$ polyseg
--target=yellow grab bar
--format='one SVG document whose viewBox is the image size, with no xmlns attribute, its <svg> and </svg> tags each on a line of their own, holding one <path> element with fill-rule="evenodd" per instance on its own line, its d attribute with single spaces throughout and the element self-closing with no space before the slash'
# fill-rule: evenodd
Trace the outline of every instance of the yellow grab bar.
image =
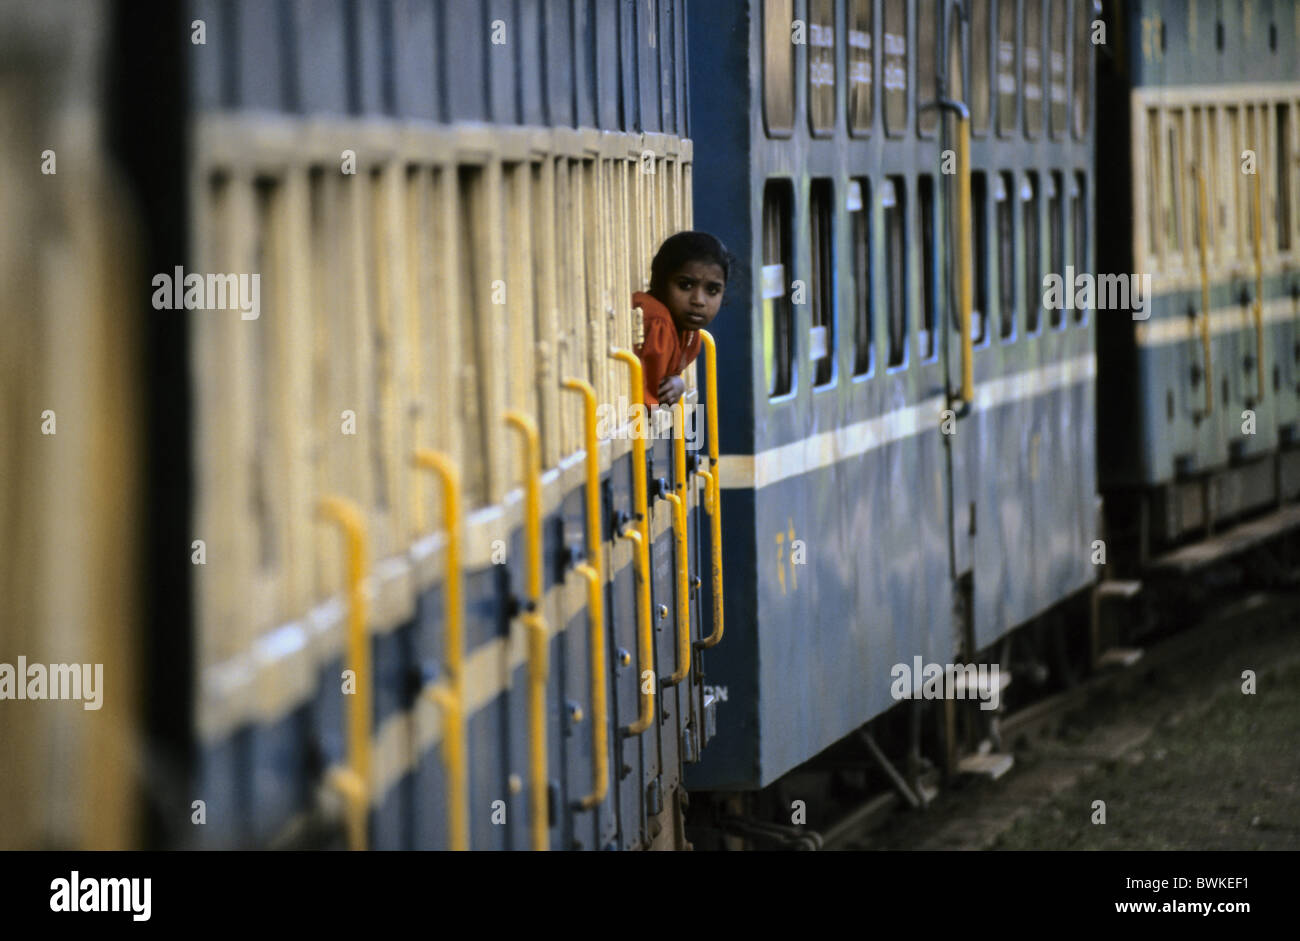
<svg viewBox="0 0 1300 941">
<path fill-rule="evenodd" d="M 526 628 L 529 642 L 528 667 L 529 685 L 531 819 L 533 850 L 547 850 L 549 846 L 549 825 L 546 748 L 545 701 L 547 630 L 545 622 L 537 608 L 542 598 L 541 508 L 540 489 L 541 467 L 539 434 L 534 420 L 522 412 L 511 410 L 505 413 L 505 421 L 522 435 L 525 446 L 524 474 L 525 498 L 525 539 L 527 546 L 526 602 L 520 619 Z"/>
<path fill-rule="evenodd" d="M 1260 401 L 1265 397 L 1265 377 L 1262 296 L 1262 228 L 1260 175 L 1257 171 L 1253 176 L 1253 233 L 1256 288 L 1253 311 L 1256 330 L 1256 363 L 1258 394 Z"/>
<path fill-rule="evenodd" d="M 1206 188 L 1204 176 L 1199 167 L 1194 167 L 1193 171 L 1197 180 L 1199 200 L 1198 213 L 1199 247 L 1199 261 L 1202 299 L 1202 315 L 1200 319 L 1200 337 L 1203 350 L 1205 390 L 1206 394 L 1206 415 L 1212 414 L 1214 401 L 1211 340 L 1210 335 L 1210 291 L 1207 256 L 1208 248 L 1208 234 Z"/>
<path fill-rule="evenodd" d="M 653 722 L 654 710 L 655 684 L 643 682 L 645 671 L 653 672 L 653 647 L 651 609 L 650 548 L 646 479 L 645 441 L 642 435 L 633 435 L 633 498 L 637 524 L 635 532 L 626 530 L 620 535 L 633 541 L 636 558 L 639 597 L 638 656 L 638 685 L 641 691 L 639 718 L 622 730 L 627 735 L 637 735 L 647 730 Z M 614 349 L 609 355 L 628 365 L 630 374 L 630 403 L 639 408 L 644 408 L 642 367 L 639 358 L 628 350 Z"/>
<path fill-rule="evenodd" d="M 961 398 L 964 403 L 972 404 L 974 395 L 972 319 L 973 296 L 972 273 L 972 205 L 970 171 L 970 112 L 963 103 L 957 106 L 958 143 L 957 151 L 958 199 L 958 293 L 961 331 L 962 367 Z"/>
<path fill-rule="evenodd" d="M 367 846 L 367 818 L 370 786 L 372 699 L 369 641 L 366 631 L 366 604 L 364 580 L 368 566 L 364 518 L 361 510 L 354 503 L 338 497 L 325 497 L 318 502 L 317 512 L 323 518 L 337 523 L 345 534 L 347 549 L 348 622 L 347 641 L 347 661 L 355 676 L 356 691 L 347 698 L 348 753 L 347 768 L 334 772 L 335 783 L 344 794 L 348 805 L 348 842 L 351 849 L 364 850 Z"/>
<path fill-rule="evenodd" d="M 448 792 L 448 828 L 450 848 L 454 851 L 469 850 L 467 767 L 464 736 L 463 631 L 462 574 L 460 556 L 461 531 L 460 522 L 460 479 L 455 466 L 444 454 L 418 447 L 413 455 L 417 466 L 435 473 L 441 481 L 447 542 L 445 559 L 446 569 L 444 592 L 444 667 L 448 683 L 435 685 L 428 694 L 443 710 L 445 721 L 442 753 Z"/>
<path fill-rule="evenodd" d="M 709 496 L 706 502 L 711 524 L 712 587 L 713 601 L 713 629 L 710 635 L 698 642 L 701 648 L 712 648 L 722 639 L 724 630 L 722 580 L 721 509 L 719 459 L 719 410 L 717 390 L 717 357 L 715 340 L 708 331 L 701 330 L 700 334 L 705 354 L 706 384 L 708 403 L 708 447 L 710 470 L 700 475 L 706 478 Z"/>
<path fill-rule="evenodd" d="M 576 567 L 588 583 L 588 613 L 590 624 L 590 654 L 591 658 L 590 695 L 592 706 L 593 781 L 591 792 L 576 803 L 584 811 L 594 808 L 604 800 L 608 790 L 607 687 L 605 629 L 603 607 L 603 543 L 601 531 L 599 481 L 600 476 L 597 428 L 597 396 L 591 384 L 581 379 L 570 378 L 563 381 L 564 388 L 583 394 L 585 407 L 587 562 Z"/>
<path fill-rule="evenodd" d="M 684 406 L 680 399 L 672 406 L 674 422 L 673 440 L 674 452 L 674 492 L 666 494 L 673 506 L 673 525 L 677 563 L 677 670 L 662 681 L 666 687 L 678 684 L 689 674 L 691 661 L 689 588 L 689 555 L 687 531 L 687 509 Z"/>
</svg>

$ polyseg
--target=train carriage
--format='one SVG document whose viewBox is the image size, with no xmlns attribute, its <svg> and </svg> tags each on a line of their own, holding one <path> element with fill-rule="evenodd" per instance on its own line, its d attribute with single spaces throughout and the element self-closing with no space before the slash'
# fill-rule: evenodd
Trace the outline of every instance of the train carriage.
<svg viewBox="0 0 1300 941">
<path fill-rule="evenodd" d="M 1297 212 L 1297 51 L 1300 47 L 1300 7 L 1293 3 L 1243 3 L 1240 17 L 1227 16 L 1222 4 L 1139 2 L 1113 8 L 1115 63 L 1105 87 L 1103 148 L 1113 156 L 1104 179 L 1118 218 L 1127 209 L 1133 220 L 1131 237 L 1100 242 L 1102 268 L 1151 275 L 1154 295 L 1142 320 L 1112 318 L 1098 337 L 1103 366 L 1100 420 L 1117 433 L 1103 437 L 1100 468 L 1110 526 L 1135 548 L 1126 563 L 1133 572 L 1162 549 L 1300 494 L 1300 457 L 1294 449 L 1300 412 L 1296 323 L 1300 283 L 1296 276 Z"/>
<path fill-rule="evenodd" d="M 1096 576 L 1087 550 L 1096 532 L 1091 311 L 1043 309 L 1043 275 L 1091 268 L 1092 85 L 1091 3 L 770 0 L 744 9 L 699 4 L 690 10 L 692 76 L 712 75 L 691 85 L 699 225 L 720 235 L 741 259 L 718 324 L 721 367 L 731 392 L 723 401 L 721 479 L 729 565 L 753 577 L 727 580 L 727 617 L 755 629 L 732 639 L 708 680 L 727 692 L 718 714 L 719 741 L 687 775 L 692 786 L 726 791 L 760 789 L 897 703 L 890 690 L 893 665 L 974 660 L 1000 638 L 1086 588 Z M 971 301 L 961 304 L 960 223 L 970 219 Z M 969 203 L 959 183 L 965 165 L 971 169 Z"/>
</svg>

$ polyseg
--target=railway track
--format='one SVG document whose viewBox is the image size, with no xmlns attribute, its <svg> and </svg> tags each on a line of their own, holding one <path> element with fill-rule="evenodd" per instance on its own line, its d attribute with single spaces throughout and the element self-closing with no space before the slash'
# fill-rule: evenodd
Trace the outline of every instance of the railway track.
<svg viewBox="0 0 1300 941">
<path fill-rule="evenodd" d="M 1101 767 L 1122 760 L 1142 746 L 1163 722 L 1193 721 L 1210 707 L 1210 690 L 1241 683 L 1240 670 L 1224 667 L 1230 662 L 1260 664 L 1256 672 L 1260 681 L 1300 663 L 1300 637 L 1294 629 L 1300 622 L 1300 591 L 1247 591 L 1206 613 L 1196 625 L 1143 647 L 1139 656 L 1118 659 L 1068 690 L 1042 698 L 1003 717 L 997 726 L 1004 748 L 1016 753 L 1018 766 L 996 782 L 956 779 L 946 788 L 936 770 L 922 777 L 921 783 L 928 791 L 928 807 L 908 812 L 906 798 L 896 790 L 875 795 L 819 834 L 822 849 L 983 849 L 993 847 L 1007 830 Z"/>
</svg>

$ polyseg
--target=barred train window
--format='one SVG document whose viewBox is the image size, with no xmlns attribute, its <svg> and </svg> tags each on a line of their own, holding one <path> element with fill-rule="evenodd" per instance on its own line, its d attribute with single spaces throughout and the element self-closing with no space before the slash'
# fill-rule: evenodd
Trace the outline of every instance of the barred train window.
<svg viewBox="0 0 1300 941">
<path fill-rule="evenodd" d="M 1182 159 L 1183 117 L 1181 111 L 1170 114 L 1170 122 L 1167 134 L 1168 146 L 1166 156 L 1168 162 L 1163 186 L 1166 228 L 1165 252 L 1181 255 L 1183 244 L 1183 189 L 1186 176 Z"/>
<path fill-rule="evenodd" d="M 883 212 L 885 239 L 885 279 L 884 292 L 888 305 L 889 351 L 888 366 L 893 367 L 905 363 L 906 347 L 906 296 L 907 292 L 906 263 L 907 228 L 905 219 L 906 197 L 904 180 L 900 175 L 886 179 L 881 188 L 881 203 Z"/>
<path fill-rule="evenodd" d="M 1243 176 L 1240 172 L 1241 136 L 1239 108 L 1230 105 L 1226 110 L 1227 124 L 1225 145 L 1227 149 L 1225 168 L 1228 172 L 1224 176 L 1227 204 L 1223 207 L 1224 229 L 1228 236 L 1228 243 L 1233 247 L 1242 245 L 1240 193 Z"/>
<path fill-rule="evenodd" d="M 808 81 L 808 109 L 811 128 L 814 134 L 832 132 L 835 125 L 835 33 L 834 0 L 809 0 L 809 17 L 807 41 Z"/>
<path fill-rule="evenodd" d="M 1203 108 L 1194 106 L 1190 111 L 1190 135 L 1187 140 L 1188 160 L 1186 171 L 1186 184 L 1188 207 L 1188 229 L 1190 236 L 1189 244 L 1194 255 L 1192 262 L 1199 258 L 1201 247 L 1200 218 L 1201 210 L 1200 187 L 1197 176 L 1204 173 L 1204 163 L 1202 158 L 1203 130 Z"/>
<path fill-rule="evenodd" d="M 762 296 L 764 331 L 764 357 L 769 395 L 775 397 L 791 392 L 793 373 L 793 317 L 789 294 L 789 274 L 791 270 L 791 251 L 792 183 L 787 180 L 769 180 L 765 186 L 763 212 L 761 292 Z"/>
<path fill-rule="evenodd" d="M 1001 135 L 1009 135 L 1015 131 L 1017 86 L 1016 61 L 1016 0 L 999 0 L 997 27 L 998 34 L 997 53 L 998 130 Z"/>
<path fill-rule="evenodd" d="M 1159 197 L 1159 190 L 1157 186 L 1160 176 L 1159 150 L 1160 152 L 1159 113 L 1157 109 L 1147 109 L 1147 146 L 1148 158 L 1146 162 L 1146 187 L 1148 250 L 1152 259 L 1159 256 L 1159 215 L 1157 208 Z"/>
<path fill-rule="evenodd" d="M 1084 173 L 1077 173 L 1072 184 L 1071 195 L 1071 212 L 1074 265 L 1076 273 L 1088 272 L 1088 231 L 1087 222 L 1086 179 Z M 1076 307 L 1073 311 L 1074 320 L 1081 323 L 1084 319 L 1085 311 Z"/>
<path fill-rule="evenodd" d="M 1042 50 L 1043 46 L 1041 0 L 1024 0 L 1024 29 L 1022 40 L 1024 77 L 1023 82 L 1026 135 L 1032 138 L 1037 136 L 1042 132 L 1043 116 Z"/>
<path fill-rule="evenodd" d="M 1064 219 L 1062 209 L 1062 202 L 1064 198 L 1062 173 L 1054 171 L 1049 175 L 1048 192 L 1049 257 L 1050 271 L 1063 279 L 1063 292 L 1073 293 L 1072 279 L 1065 281 L 1065 266 Z M 1059 329 L 1064 327 L 1063 309 L 1065 305 L 1063 295 L 1061 304 L 1050 309 L 1049 314 L 1050 323 L 1053 328 Z M 1039 291 L 1045 293 L 1045 289 L 1040 285 Z"/>
<path fill-rule="evenodd" d="M 1276 121 L 1275 125 L 1276 145 L 1275 169 L 1277 246 L 1279 251 L 1286 252 L 1291 248 L 1291 220 L 1290 203 L 1291 199 L 1290 178 L 1293 165 L 1290 135 L 1289 104 L 1276 104 Z"/>
<path fill-rule="evenodd" d="M 883 88 L 886 131 L 895 136 L 903 132 L 907 124 L 907 80 L 908 54 L 907 5 L 905 0 L 884 0 L 884 31 Z"/>
<path fill-rule="evenodd" d="M 970 101 L 972 133 L 977 136 L 987 133 L 990 117 L 990 67 L 989 52 L 991 43 L 990 28 L 990 0 L 971 0 L 971 14 L 970 47 L 972 88 Z"/>
<path fill-rule="evenodd" d="M 939 117 L 938 109 L 932 107 L 920 111 L 920 106 L 932 103 L 938 98 L 937 87 L 937 63 L 936 46 L 939 40 L 939 31 L 936 24 L 937 3 L 922 0 L 917 5 L 917 86 L 918 130 L 921 135 L 928 136 L 935 134 Z"/>
<path fill-rule="evenodd" d="M 464 496 L 466 508 L 478 508 L 490 500 L 487 485 L 489 462 L 488 445 L 477 403 L 488 402 L 486 384 L 476 333 L 485 318 L 481 316 L 486 305 L 474 286 L 488 284 L 487 274 L 480 269 L 486 264 L 488 255 L 483 222 L 488 218 L 483 167 L 464 165 L 457 168 L 457 185 L 460 249 L 457 253 L 460 270 L 458 280 L 463 308 L 474 314 L 463 319 L 460 332 L 461 348 L 457 361 L 467 388 L 463 401 L 465 405 L 461 426 L 463 435 L 462 458 Z"/>
<path fill-rule="evenodd" d="M 988 296 L 987 207 L 987 177 L 983 172 L 972 173 L 971 182 L 972 214 L 972 258 L 973 264 L 972 337 L 975 342 L 983 342 L 987 335 Z"/>
<path fill-rule="evenodd" d="M 794 118 L 794 67 L 793 46 L 791 40 L 792 0 L 764 0 L 764 74 L 763 78 L 764 110 L 768 132 L 772 135 L 786 135 L 792 131 Z"/>
<path fill-rule="evenodd" d="M 871 188 L 869 179 L 862 178 L 851 183 L 849 209 L 851 213 L 853 234 L 853 265 L 855 296 L 855 342 L 854 375 L 865 375 L 873 369 L 872 247 L 871 230 Z M 855 194 L 852 189 L 855 185 L 858 189 Z"/>
<path fill-rule="evenodd" d="M 848 95 L 849 127 L 851 132 L 869 132 L 872 121 L 873 65 L 872 45 L 873 39 L 873 27 L 872 22 L 873 0 L 852 0 L 849 15 L 848 52 L 849 82 Z"/>
<path fill-rule="evenodd" d="M 1039 330 L 1042 305 L 1042 284 L 1040 254 L 1039 199 L 1039 182 L 1036 172 L 1025 173 L 1021 183 L 1020 196 L 1023 213 L 1025 292 L 1024 300 L 1026 307 L 1026 334 L 1033 334 Z"/>
<path fill-rule="evenodd" d="M 1052 137 L 1061 137 L 1066 131 L 1068 105 L 1067 98 L 1066 55 L 1066 43 L 1067 29 L 1065 0 L 1052 0 L 1050 10 L 1049 39 L 1048 82 L 1050 109 L 1050 128 Z"/>
<path fill-rule="evenodd" d="M 922 293 L 921 299 L 922 319 L 919 336 L 922 359 L 929 359 L 935 356 L 937 351 L 936 328 L 936 284 L 935 271 L 936 257 L 934 180 L 931 175 L 921 175 L 918 179 L 918 203 L 920 227 L 922 238 L 921 269 Z"/>
<path fill-rule="evenodd" d="M 815 179 L 810 184 L 810 238 L 812 261 L 810 355 L 814 368 L 814 386 L 825 386 L 834 380 L 835 295 L 834 210 L 833 186 L 830 179 Z"/>
<path fill-rule="evenodd" d="M 1092 64 L 1093 48 L 1091 37 L 1091 13 L 1093 0 L 1075 0 L 1072 4 L 1075 23 L 1073 46 L 1073 125 L 1075 138 L 1083 138 L 1088 131 L 1090 111 L 1089 78 Z"/>
<path fill-rule="evenodd" d="M 995 178 L 994 200 L 997 204 L 997 215 L 999 266 L 999 302 L 1001 322 L 1000 337 L 1004 340 L 1013 339 L 1015 334 L 1015 248 L 1013 210 L 1014 183 L 1010 173 L 1002 173 Z"/>
</svg>

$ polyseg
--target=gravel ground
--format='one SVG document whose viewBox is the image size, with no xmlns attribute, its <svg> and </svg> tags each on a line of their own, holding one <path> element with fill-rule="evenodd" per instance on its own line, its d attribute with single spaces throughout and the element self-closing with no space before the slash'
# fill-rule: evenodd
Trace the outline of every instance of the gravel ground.
<svg viewBox="0 0 1300 941">
<path fill-rule="evenodd" d="M 924 813 L 899 813 L 883 827 L 851 844 L 863 849 L 1013 849 L 1203 850 L 1300 849 L 1300 624 L 1273 622 L 1216 632 L 1187 660 L 1153 671 L 1128 693 L 1104 699 L 1053 737 L 1035 741 L 1015 751 L 1016 766 L 999 781 L 971 780 L 947 791 Z M 1243 695 L 1241 673 L 1248 668 L 1256 672 L 1256 694 Z M 1105 824 L 1093 823 L 1097 800 L 1105 801 Z"/>
</svg>

